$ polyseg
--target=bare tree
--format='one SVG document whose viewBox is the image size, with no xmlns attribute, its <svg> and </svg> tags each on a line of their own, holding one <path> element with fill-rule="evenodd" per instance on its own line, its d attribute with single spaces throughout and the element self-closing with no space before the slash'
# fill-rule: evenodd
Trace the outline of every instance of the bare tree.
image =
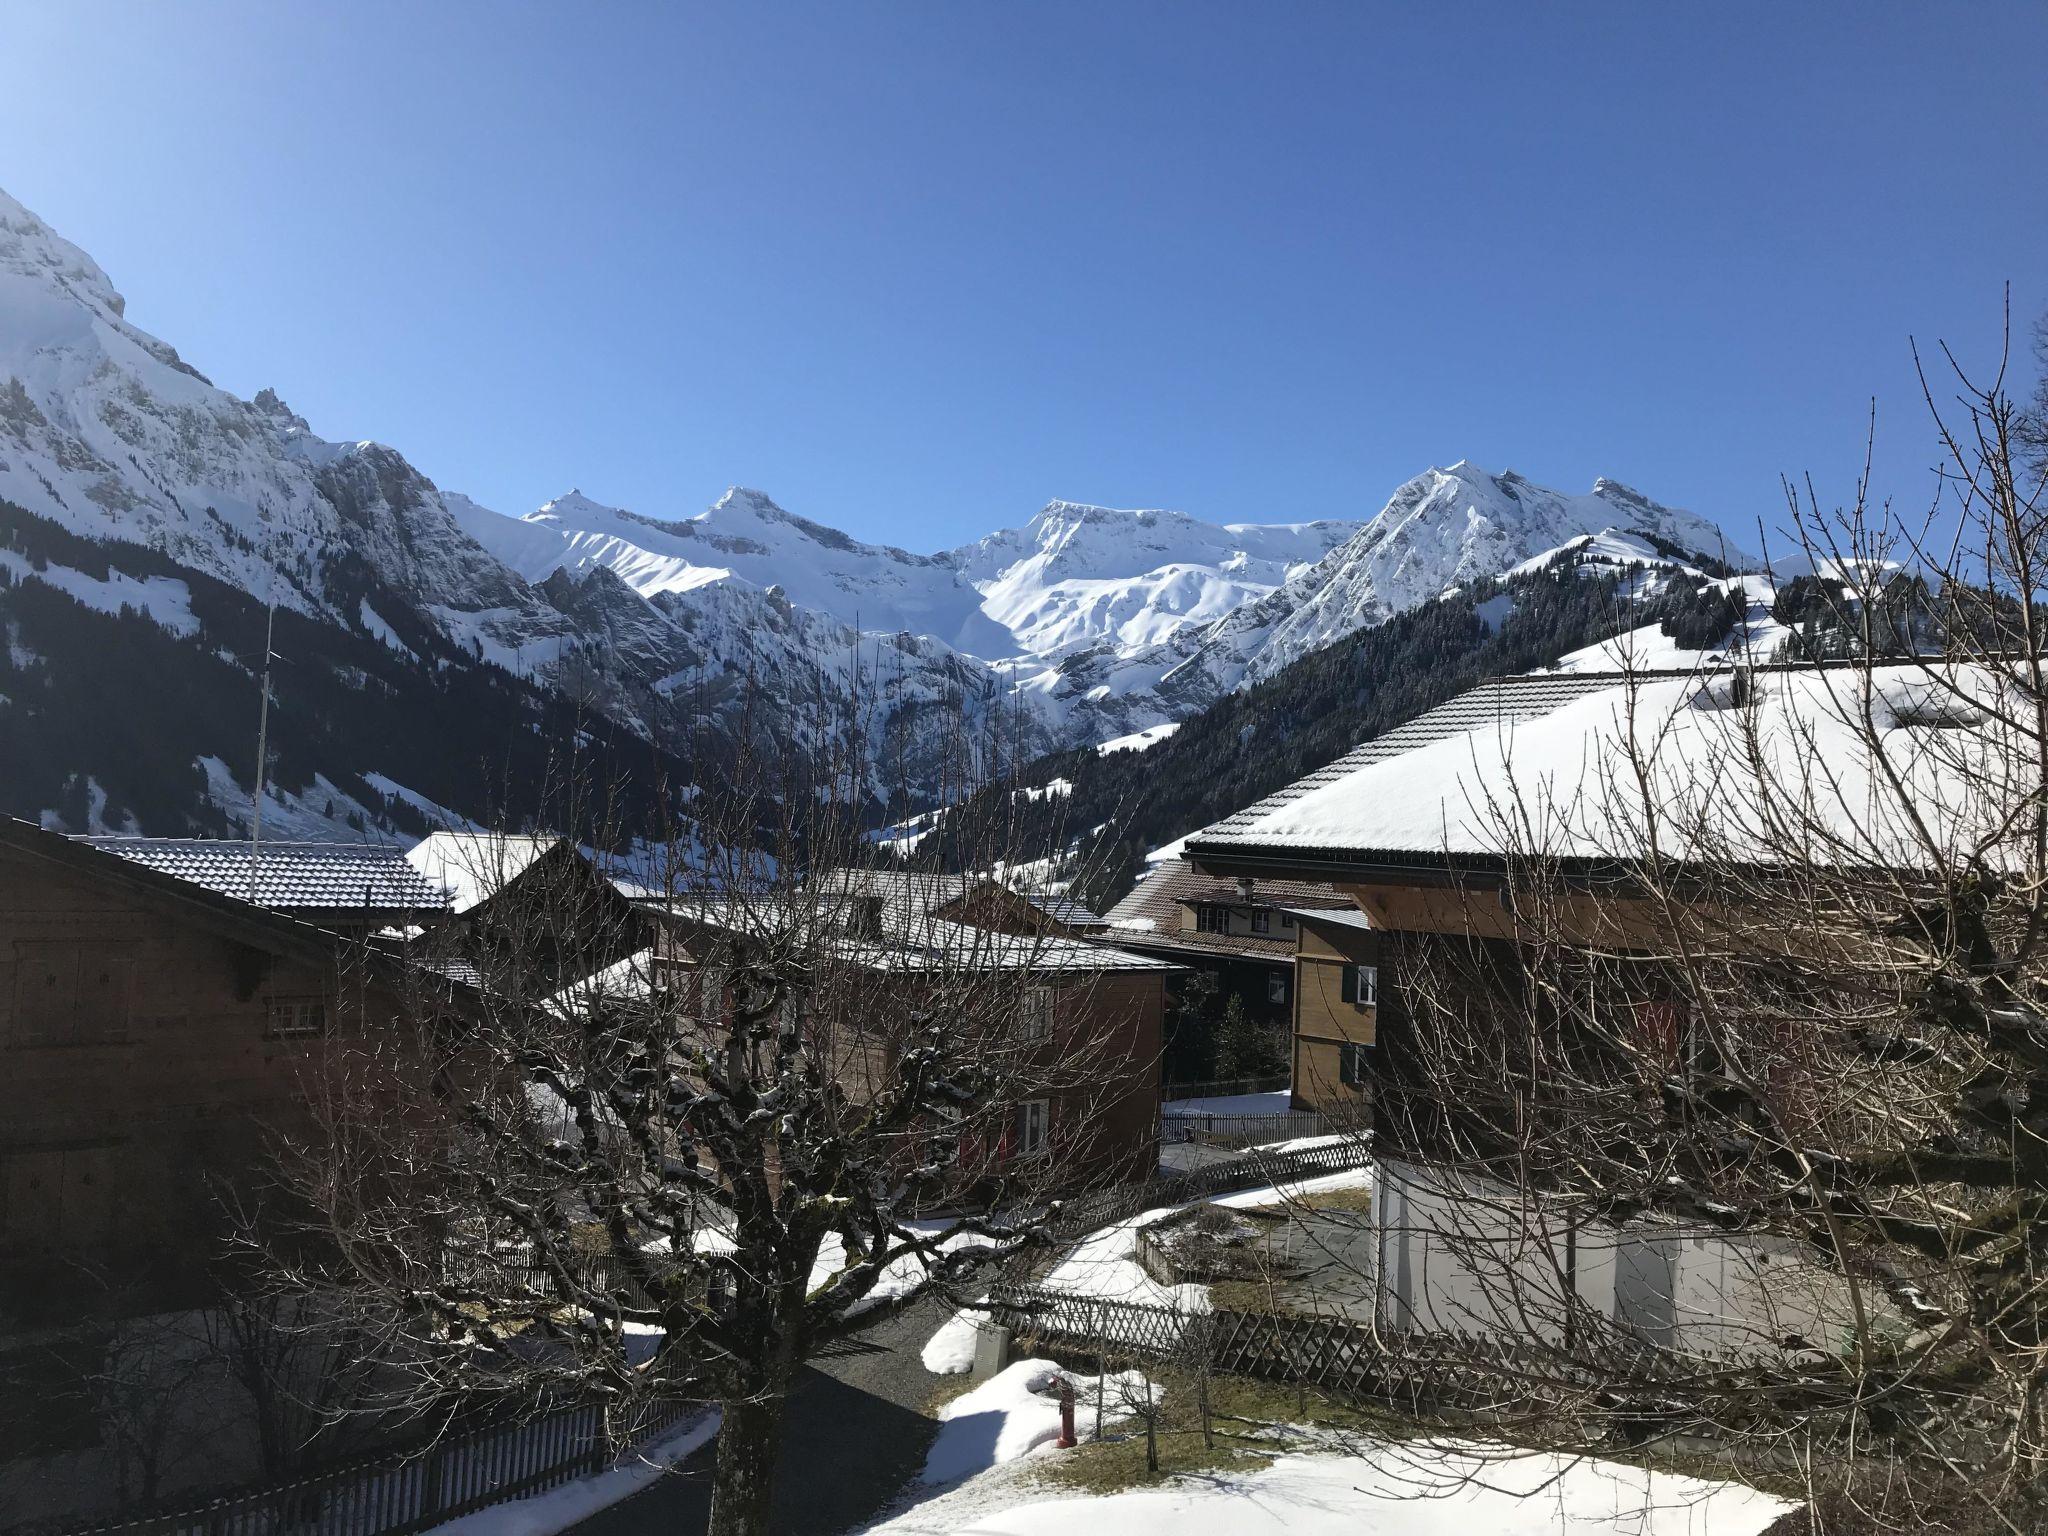
<svg viewBox="0 0 2048 1536">
<path fill-rule="evenodd" d="M 464 919 L 412 946 L 422 1006 L 361 1023 L 321 1085 L 321 1131 L 292 1169 L 332 1257 L 292 1273 L 390 1332 L 379 1358 L 406 1361 L 408 1392 L 436 1401 L 448 1392 L 597 1395 L 622 1434 L 653 1401 L 696 1398 L 720 1407 L 711 1529 L 724 1534 L 767 1530 L 784 1403 L 806 1359 L 879 1303 L 1035 1239 L 1048 1197 L 1082 1179 L 1125 1174 L 1116 1157 L 1148 1150 L 1153 1059 L 1091 1003 L 1101 979 L 1086 945 L 1036 931 L 1001 932 L 940 917 L 930 896 L 964 882 L 842 872 L 874 863 L 858 828 L 864 800 L 814 779 L 800 787 L 762 771 L 733 790 L 673 796 L 675 819 L 652 844 L 584 831 L 585 847 L 623 849 L 618 860 L 536 852 L 472 834 L 482 877 Z M 449 974 L 478 982 L 459 1014 L 429 1005 Z M 1136 1115 L 1146 1147 L 1116 1146 L 1103 1128 Z M 951 850 L 954 863 L 990 870 L 1002 849 Z"/>
<path fill-rule="evenodd" d="M 1586 741 L 1577 772 L 1526 758 L 1514 734 L 1466 775 L 1462 880 L 1441 933 L 1393 938 L 1405 1053 L 1379 1088 L 1381 1146 L 1412 1163 L 1381 1182 L 1382 1220 L 1427 1233 L 1440 1267 L 1428 1288 L 1415 1280 L 1391 1315 L 1400 1327 L 1494 1335 L 1495 1411 L 1515 1437 L 1596 1448 L 1702 1435 L 1812 1488 L 1816 1529 L 2036 1530 L 2048 1516 L 2048 932 L 2048 666 L 2038 605 L 2048 593 L 2048 511 L 2003 369 L 1979 383 L 1943 354 L 1953 402 L 1927 391 L 1947 457 L 1930 514 L 1906 520 L 1867 500 L 1825 513 L 1809 487 L 1791 495 L 1791 526 L 1824 596 L 1840 662 L 1822 667 L 1617 678 L 1619 703 Z"/>
</svg>

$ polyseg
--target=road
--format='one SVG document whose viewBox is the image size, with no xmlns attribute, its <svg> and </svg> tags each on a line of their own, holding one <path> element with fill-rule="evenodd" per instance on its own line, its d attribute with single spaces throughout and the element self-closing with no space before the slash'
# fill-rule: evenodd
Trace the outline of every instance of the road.
<svg viewBox="0 0 2048 1536">
<path fill-rule="evenodd" d="M 919 1358 L 922 1345 L 951 1313 L 942 1303 L 924 1299 L 835 1344 L 807 1367 L 790 1401 L 772 1527 L 783 1536 L 837 1536 L 875 1519 L 919 1471 L 937 1426 L 923 1409 L 940 1380 L 924 1370 Z M 570 1529 L 578 1536 L 694 1536 L 707 1528 L 712 1447 L 706 1447 L 648 1488 Z"/>
</svg>

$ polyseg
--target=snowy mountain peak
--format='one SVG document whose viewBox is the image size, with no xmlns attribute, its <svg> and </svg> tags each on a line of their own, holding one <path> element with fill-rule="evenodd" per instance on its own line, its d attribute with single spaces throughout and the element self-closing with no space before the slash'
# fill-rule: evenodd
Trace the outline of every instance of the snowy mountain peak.
<svg viewBox="0 0 2048 1536">
<path fill-rule="evenodd" d="M 125 302 L 103 270 L 87 253 L 62 237 L 18 201 L 0 189 L 0 270 L 33 279 L 117 320 L 125 313 Z"/>
</svg>

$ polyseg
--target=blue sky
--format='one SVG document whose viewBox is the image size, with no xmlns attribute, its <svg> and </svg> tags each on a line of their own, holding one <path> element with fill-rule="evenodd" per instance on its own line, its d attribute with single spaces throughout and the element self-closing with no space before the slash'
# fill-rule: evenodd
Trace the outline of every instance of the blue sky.
<svg viewBox="0 0 2048 1536">
<path fill-rule="evenodd" d="M 101 259 L 140 322 L 238 394 L 272 384 L 325 435 L 389 440 L 441 483 L 515 513 L 569 488 L 662 517 L 693 514 L 734 481 L 861 536 L 932 550 L 1023 519 L 1049 497 L 1181 508 L 1223 521 L 1369 515 L 1411 473 L 1463 457 L 1573 490 L 1606 473 L 1746 532 L 1778 515 L 1781 472 L 1847 492 L 1877 397 L 1880 487 L 1919 506 L 1935 455 L 1906 352 L 1909 334 L 1992 355 L 2006 281 L 2026 322 L 2048 307 L 2048 177 L 2040 151 L 2048 8 L 2028 3 L 1888 5 L 867 4 L 681 6 L 188 4 L 27 4 L 0 11 L 0 184 Z"/>
</svg>

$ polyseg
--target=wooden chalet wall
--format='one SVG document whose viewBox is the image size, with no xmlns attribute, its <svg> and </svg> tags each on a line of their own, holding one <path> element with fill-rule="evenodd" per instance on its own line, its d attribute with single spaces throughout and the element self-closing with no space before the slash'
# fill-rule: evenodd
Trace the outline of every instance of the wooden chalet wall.
<svg viewBox="0 0 2048 1536">
<path fill-rule="evenodd" d="M 320 1037 L 279 1033 L 335 1018 L 336 963 L 321 958 L 313 929 L 296 942 L 265 939 L 279 923 L 254 910 L 240 923 L 91 868 L 103 854 L 58 863 L 0 844 L 0 1326 L 73 1317 L 92 1311 L 132 1312 L 176 1304 L 190 1288 L 219 1230 L 217 1188 L 249 1189 L 263 1179 L 268 1131 L 305 1128 L 301 1084 L 322 1050 Z"/>
<path fill-rule="evenodd" d="M 1380 997 L 1393 980 L 1384 967 L 1385 956 L 1379 934 L 1337 922 L 1305 918 L 1300 923 L 1296 961 L 1292 1074 L 1292 1107 L 1338 1115 L 1351 1124 L 1370 1108 L 1369 1073 L 1356 1073 L 1357 1082 L 1346 1083 L 1342 1057 L 1346 1047 L 1373 1047 L 1377 1038 L 1378 1008 L 1350 1001 L 1345 972 L 1359 964 L 1380 966 Z"/>
</svg>

